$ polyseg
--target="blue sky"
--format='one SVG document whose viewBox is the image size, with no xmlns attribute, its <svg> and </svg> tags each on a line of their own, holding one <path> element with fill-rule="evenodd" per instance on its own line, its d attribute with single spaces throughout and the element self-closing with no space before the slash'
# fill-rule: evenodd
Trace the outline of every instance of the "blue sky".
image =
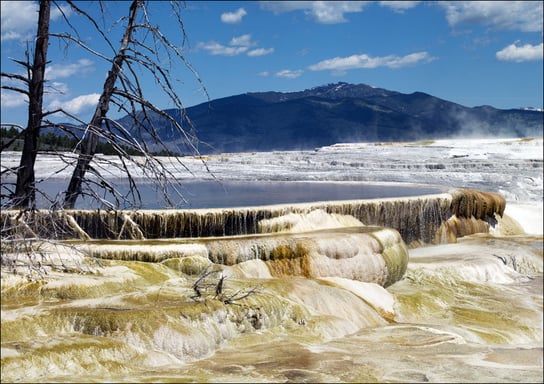
<svg viewBox="0 0 544 384">
<path fill-rule="evenodd" d="M 212 100 L 241 93 L 263 91 L 296 91 L 336 82 L 362 83 L 405 93 L 419 91 L 468 106 L 489 105 L 499 108 L 543 107 L 543 6 L 541 1 L 517 2 L 507 1 L 435 2 L 401 1 L 369 2 L 317 1 L 273 2 L 187 1 L 181 11 L 188 40 L 183 42 L 168 1 L 148 2 L 151 20 L 162 32 L 181 47 L 181 52 L 196 71 Z M 68 47 L 52 37 L 49 49 L 48 89 L 44 103 L 46 109 L 63 108 L 88 120 L 92 114 L 110 64 L 72 45 Z M 2 72 L 22 73 L 21 67 L 14 64 L 11 58 L 23 60 L 27 44 L 32 44 L 37 18 L 37 2 L 27 1 L 19 2 L 1 0 Z M 207 96 L 193 74 L 180 63 L 174 69 L 176 90 L 186 108 L 207 101 Z M 1 105 L 1 122 L 26 125 L 26 101 L 18 93 L 2 90 Z M 105 17 L 97 16 L 100 24 L 106 26 L 111 42 L 119 44 L 123 23 L 112 25 L 115 20 L 128 13 L 129 1 L 106 1 Z M 113 55 L 83 18 L 65 8 L 63 1 L 58 3 L 85 42 L 109 58 Z M 173 107 L 153 81 L 142 76 L 147 99 L 162 108 Z M 66 25 L 55 9 L 50 30 L 56 32 L 66 31 Z M 99 15 L 98 1 L 75 2 L 91 14 Z M 3 79 L 2 85 L 13 85 Z"/>
</svg>

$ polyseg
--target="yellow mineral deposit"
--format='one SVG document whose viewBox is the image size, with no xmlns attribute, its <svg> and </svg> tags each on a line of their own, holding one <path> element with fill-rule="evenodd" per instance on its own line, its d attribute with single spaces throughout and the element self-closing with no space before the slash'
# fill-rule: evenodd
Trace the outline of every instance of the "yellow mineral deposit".
<svg viewBox="0 0 544 384">
<path fill-rule="evenodd" d="M 27 255 L 2 244 L 1 315 L 1 374 L 3 382 L 88 381 L 253 381 L 447 381 L 510 380 L 533 381 L 542 373 L 542 238 L 526 236 L 517 222 L 506 216 L 503 196 L 471 190 L 454 190 L 449 193 L 416 197 L 209 210 L 105 211 L 83 210 L 25 213 L 2 211 L 0 217 L 5 228 L 18 224 L 12 234 L 39 236 L 56 231 L 63 241 L 41 244 L 41 278 L 21 269 Z"/>
</svg>

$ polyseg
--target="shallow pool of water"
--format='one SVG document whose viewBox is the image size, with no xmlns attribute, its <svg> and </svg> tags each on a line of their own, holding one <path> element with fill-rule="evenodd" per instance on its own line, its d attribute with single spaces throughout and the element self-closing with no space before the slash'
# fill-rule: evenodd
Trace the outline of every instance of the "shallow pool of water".
<svg viewBox="0 0 544 384">
<path fill-rule="evenodd" d="M 160 191 L 150 183 L 139 184 L 142 205 L 136 208 L 149 209 L 176 208 L 220 208 L 288 204 L 308 202 L 340 200 L 354 200 L 380 198 L 404 197 L 440 193 L 445 192 L 446 188 L 432 185 L 392 183 L 338 182 L 266 181 L 230 181 L 196 180 L 181 183 L 179 189 L 181 195 L 171 188 L 168 193 L 173 204 L 167 204 Z M 40 189 L 53 199 L 62 194 L 67 183 L 63 181 L 47 181 L 39 184 Z M 84 209 L 95 208 L 101 205 L 88 196 L 80 196 L 76 204 L 76 208 Z M 115 183 L 116 188 L 123 193 L 128 192 L 128 184 L 124 181 Z M 38 203 L 41 208 L 47 208 L 50 203 L 42 196 L 38 196 Z M 101 194 L 106 200 L 113 202 L 112 196 L 108 194 Z M 125 205 L 120 208 L 131 208 Z"/>
</svg>

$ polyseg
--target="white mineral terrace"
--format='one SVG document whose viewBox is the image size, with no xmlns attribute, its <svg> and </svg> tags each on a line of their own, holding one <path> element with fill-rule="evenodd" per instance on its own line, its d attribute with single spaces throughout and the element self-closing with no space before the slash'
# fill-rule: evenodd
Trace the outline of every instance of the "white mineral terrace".
<svg viewBox="0 0 544 384">
<path fill-rule="evenodd" d="M 542 249 L 543 139 L 511 139 L 445 140 L 429 142 L 340 144 L 311 151 L 225 154 L 203 158 L 185 157 L 181 159 L 190 171 L 175 167 L 175 159 L 164 159 L 177 179 L 185 183 L 214 177 L 224 181 L 359 181 L 392 184 L 406 183 L 439 185 L 449 192 L 442 194 L 345 202 L 328 201 L 289 206 L 290 211 L 251 221 L 262 233 L 194 237 L 161 236 L 178 229 L 176 225 L 197 216 L 224 223 L 229 209 L 132 211 L 66 210 L 60 214 L 86 216 L 77 223 L 99 232 L 105 227 L 94 220 L 100 216 L 117 233 L 127 231 L 134 235 L 125 240 L 89 236 L 58 243 L 39 244 L 40 259 L 2 244 L 1 377 L 5 382 L 542 382 L 543 357 L 543 253 Z M 445 233 L 454 232 L 458 235 L 437 244 L 406 246 L 395 229 L 370 226 L 349 214 L 324 212 L 336 204 L 364 214 L 358 204 L 409 229 L 443 227 L 438 219 L 448 219 Z M 72 171 L 52 155 L 38 155 L 37 178 L 65 184 Z M 16 153 L 2 153 L 2 170 L 19 165 Z M 99 161 L 93 165 L 112 181 L 122 176 Z M 237 208 L 238 213 L 280 210 L 279 206 Z M 476 219 L 505 209 L 492 228 L 488 221 Z M 152 228 L 160 228 L 158 237 L 141 236 Z M 37 220 L 36 231 L 49 229 L 47 222 Z M 131 167 L 132 176 L 145 178 Z M 44 217 L 58 213 L 42 210 Z M 95 252 L 101 259 L 87 257 Z"/>
<path fill-rule="evenodd" d="M 542 234 L 543 168 L 543 138 L 501 139 L 477 139 L 441 140 L 407 143 L 360 143 L 338 144 L 309 151 L 288 151 L 237 153 L 206 156 L 201 158 L 188 156 L 180 159 L 187 170 L 173 159 L 163 158 L 164 162 L 177 179 L 185 183 L 215 178 L 220 181 L 360 181 L 368 182 L 429 184 L 452 188 L 469 188 L 502 194 L 507 200 L 507 213 L 515 218 L 530 233 Z M 73 168 L 65 166 L 55 155 L 39 155 L 36 164 L 37 179 L 51 180 L 68 179 Z M 110 166 L 106 167 L 99 161 L 104 156 L 97 156 L 96 167 L 103 177 L 114 179 L 122 177 L 118 169 Z M 2 155 L 2 169 L 18 166 L 19 154 L 5 151 Z M 132 176 L 146 182 L 146 178 L 134 166 L 129 168 Z M 109 160 L 118 161 L 113 157 L 105 157 Z M 136 157 L 134 161 L 144 161 Z"/>
</svg>

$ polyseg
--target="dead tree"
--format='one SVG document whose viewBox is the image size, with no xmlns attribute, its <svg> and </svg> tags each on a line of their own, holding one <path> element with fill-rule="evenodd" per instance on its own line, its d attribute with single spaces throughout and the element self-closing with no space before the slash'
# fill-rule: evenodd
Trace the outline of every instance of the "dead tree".
<svg viewBox="0 0 544 384">
<path fill-rule="evenodd" d="M 51 208 L 73 208 L 79 196 L 85 195 L 91 198 L 95 207 L 113 209 L 141 206 L 142 200 L 136 179 L 128 169 L 135 169 L 161 191 L 165 206 L 176 206 L 185 200 L 179 184 L 176 180 L 176 173 L 189 171 L 179 156 L 172 157 L 167 165 L 154 152 L 198 155 L 199 142 L 183 104 L 176 93 L 171 67 L 179 71 L 179 61 L 192 73 L 206 94 L 206 90 L 198 75 L 183 55 L 181 49 L 187 38 L 181 16 L 181 2 L 173 1 L 168 3 L 178 22 L 183 40 L 181 45 L 174 44 L 151 22 L 147 7 L 160 5 L 137 0 L 130 1 L 127 16 L 121 20 L 126 22 L 121 46 L 117 50 L 108 38 L 109 33 L 96 21 L 96 17 L 84 11 L 74 2 L 69 0 L 65 3 L 79 16 L 84 17 L 112 50 L 113 55 L 99 52 L 84 42 L 65 14 L 67 33 L 49 33 L 39 27 L 38 35 L 43 35 L 43 39 L 37 39 L 36 57 L 42 59 L 41 64 L 28 65 L 29 71 L 37 72 L 27 79 L 22 76 L 16 79 L 28 82 L 29 91 L 19 88 L 29 99 L 29 127 L 24 130 L 25 147 L 19 168 L 8 172 L 17 172 L 16 190 L 4 207 L 19 208 L 34 208 L 36 200 L 36 193 L 42 193 L 34 180 L 34 165 L 38 151 L 37 141 L 40 127 L 53 127 L 79 140 L 78 146 L 72 153 L 56 153 L 68 169 L 73 167 L 72 177 L 64 192 L 56 197 L 45 197 Z M 101 60 L 107 60 L 111 65 L 92 119 L 86 122 L 62 109 L 51 111 L 42 111 L 42 104 L 47 38 L 56 38 L 69 44 L 75 44 Z M 177 116 L 170 115 L 145 98 L 140 78 L 143 71 L 151 76 L 179 112 Z M 102 170 L 116 168 L 125 176 L 129 186 L 128 191 L 123 191 L 104 176 Z M 98 142 L 108 143 L 115 147 L 117 159 L 112 160 L 95 153 Z M 49 115 L 64 115 L 78 123 L 69 126 L 56 124 L 49 119 Z M 113 107 L 126 114 L 125 118 L 118 120 L 111 119 L 106 113 Z M 50 17 L 40 12 L 40 25 L 48 26 Z M 171 137 L 165 140 L 160 132 L 160 126 L 170 131 Z M 42 0 L 39 7 L 49 6 L 49 0 Z M 108 2 L 99 1 L 100 7 L 106 7 Z M 13 77 L 19 75 L 2 73 L 2 76 Z M 159 58 L 159 53 L 165 53 L 167 59 Z M 62 8 L 53 2 L 61 12 Z"/>
<path fill-rule="evenodd" d="M 123 204 L 138 205 L 141 201 L 137 183 L 130 170 L 133 166 L 162 190 L 166 204 L 174 205 L 173 197 L 184 198 L 175 176 L 180 171 L 188 172 L 180 157 L 172 157 L 168 165 L 152 153 L 162 150 L 168 153 L 188 153 L 172 146 L 160 136 L 157 124 L 167 124 L 174 137 L 194 155 L 198 155 L 198 141 L 193 127 L 177 94 L 168 65 L 180 61 L 191 71 L 207 95 L 205 88 L 197 73 L 185 59 L 180 48 L 174 44 L 153 25 L 148 15 L 146 2 L 139 0 L 130 1 L 124 36 L 119 49 L 115 49 L 106 32 L 91 15 L 69 0 L 65 3 L 80 16 L 84 17 L 112 50 L 113 56 L 101 53 L 86 44 L 64 14 L 68 32 L 51 33 L 49 29 L 51 4 L 63 11 L 55 1 L 41 0 L 36 41 L 32 66 L 28 52 L 26 61 L 15 61 L 27 68 L 27 75 L 2 73 L 2 77 L 19 81 L 23 85 L 16 87 L 2 84 L 2 88 L 25 94 L 29 100 L 28 125 L 22 132 L 24 143 L 20 166 L 15 169 L 2 169 L 2 199 L 4 199 L 4 174 L 16 175 L 15 191 L 10 191 L 8 203 L 2 202 L 2 208 L 20 208 L 22 226 L 0 223 L 2 246 L 2 262 L 22 261 L 17 255 L 23 250 L 31 250 L 30 254 L 39 254 L 38 248 L 45 242 L 51 243 L 64 236 L 61 230 L 38 236 L 31 235 L 40 224 L 32 220 L 36 205 L 36 194 L 46 194 L 41 191 L 35 176 L 35 167 L 40 131 L 46 127 L 53 127 L 80 140 L 73 152 L 56 153 L 67 168 L 74 167 L 74 173 L 65 193 L 54 198 L 45 197 L 49 200 L 53 222 L 46 227 L 57 229 L 55 215 L 59 207 L 73 208 L 78 196 L 86 194 L 96 200 L 99 208 L 117 209 Z M 75 44 L 101 60 L 107 60 L 111 65 L 98 105 L 90 122 L 86 122 L 62 109 L 45 111 L 43 106 L 48 40 L 53 38 L 59 39 L 68 45 Z M 140 82 L 141 70 L 147 71 L 166 94 L 179 112 L 179 117 L 168 114 L 146 99 Z M 102 176 L 100 167 L 107 169 L 115 167 L 127 177 L 130 188 L 126 193 L 119 190 L 113 182 Z M 98 141 L 110 143 L 116 151 L 117 161 L 95 154 Z M 179 23 L 184 44 L 186 36 L 181 17 L 180 2 L 171 1 L 170 6 Z M 117 121 L 106 115 L 112 106 L 128 116 Z M 60 125 L 51 120 L 52 115 L 71 118 L 76 124 Z M 159 52 L 166 52 L 169 60 L 159 60 Z M 28 258 L 28 267 L 34 267 L 44 259 L 35 262 Z M 99 1 L 100 7 L 107 6 L 108 2 Z"/>
<path fill-rule="evenodd" d="M 81 185 L 97 147 L 99 139 L 98 131 L 109 109 L 111 97 L 114 91 L 114 87 L 122 67 L 124 60 L 125 52 L 128 48 L 132 33 L 135 27 L 135 22 L 138 11 L 141 5 L 141 1 L 135 0 L 131 3 L 128 24 L 125 31 L 120 48 L 113 61 L 113 63 L 104 84 L 103 90 L 91 121 L 88 125 L 86 135 L 82 141 L 78 161 L 65 194 L 64 204 L 64 208 L 73 208 L 76 200 L 81 191 Z"/>
<path fill-rule="evenodd" d="M 23 80 L 28 83 L 28 91 L 27 93 L 29 101 L 27 126 L 24 132 L 24 144 L 19 167 L 17 171 L 17 177 L 16 188 L 13 202 L 15 207 L 20 208 L 33 208 L 35 201 L 35 178 L 34 167 L 38 150 L 38 142 L 43 115 L 43 97 L 48 44 L 49 38 L 49 31 L 50 13 L 51 5 L 49 0 L 40 1 L 38 23 L 33 64 L 30 66 L 27 62 L 18 62 L 27 67 L 28 78 L 24 78 L 20 77 L 19 80 Z"/>
<path fill-rule="evenodd" d="M 145 141 L 141 138 L 144 130 L 152 140 L 168 152 L 168 147 L 159 135 L 155 126 L 155 119 L 157 115 L 175 131 L 183 136 L 194 153 L 199 154 L 196 145 L 197 139 L 190 121 L 184 112 L 184 107 L 174 91 L 169 74 L 153 56 L 157 54 L 159 46 L 166 48 L 169 53 L 174 55 L 188 65 L 181 53 L 149 20 L 145 3 L 139 0 L 135 0 L 131 3 L 127 24 L 120 48 L 114 58 L 93 118 L 87 126 L 86 133 L 81 145 L 78 161 L 66 192 L 63 207 L 69 209 L 74 208 L 77 197 L 82 194 L 82 183 L 93 159 L 98 141 L 100 137 L 111 143 L 125 143 L 139 150 L 146 161 L 140 166 L 145 173 L 149 173 L 157 184 L 162 188 L 163 196 L 170 203 L 168 186 L 173 187 L 176 192 L 180 193 L 170 181 L 176 178 L 163 165 L 160 160 L 150 155 Z M 182 113 L 183 119 L 186 123 L 185 128 L 173 117 L 161 110 L 145 99 L 134 66 L 146 69 L 156 80 Z M 111 102 L 122 110 L 127 110 L 134 131 L 106 117 Z M 152 36 L 154 46 L 146 45 L 145 41 L 134 36 L 136 30 L 141 30 Z M 131 192 L 139 196 L 138 190 L 129 172 L 127 171 Z M 119 150 L 118 155 L 124 165 L 132 158 Z M 185 33 L 179 12 L 175 12 L 183 32 Z M 139 10 L 143 15 L 142 20 L 139 24 L 137 18 Z M 94 175 L 101 179 L 100 173 L 93 170 Z M 123 65 L 127 66 L 125 71 L 121 71 Z M 114 87 L 118 81 L 120 88 Z M 130 108 L 126 109 L 127 101 Z"/>
</svg>

